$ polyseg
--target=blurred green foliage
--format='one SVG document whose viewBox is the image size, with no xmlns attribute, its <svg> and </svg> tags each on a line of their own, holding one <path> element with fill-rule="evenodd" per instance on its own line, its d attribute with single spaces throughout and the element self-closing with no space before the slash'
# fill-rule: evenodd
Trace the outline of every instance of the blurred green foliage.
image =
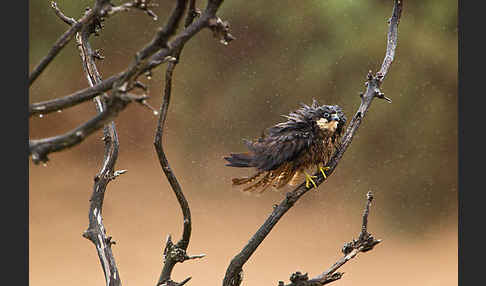
<svg viewBox="0 0 486 286">
<path fill-rule="evenodd" d="M 340 104 L 350 119 L 359 105 L 358 93 L 364 89 L 363 83 L 368 70 L 378 71 L 383 59 L 386 44 L 387 20 L 391 16 L 392 1 L 376 0 L 365 1 L 349 0 L 260 1 L 226 0 L 217 15 L 231 23 L 232 33 L 237 39 L 226 46 L 219 44 L 208 30 L 202 31 L 187 44 L 175 73 L 173 99 L 170 107 L 167 141 L 179 147 L 170 156 L 202 161 L 208 158 L 221 157 L 228 152 L 245 150 L 240 138 L 258 137 L 266 127 L 282 120 L 281 116 L 316 98 L 321 104 Z M 376 99 L 335 175 L 345 182 L 340 187 L 344 200 L 362 202 L 362 194 L 371 188 L 383 202 L 376 209 L 389 223 L 391 230 L 416 235 L 445 221 L 455 220 L 457 215 L 457 1 L 447 0 L 405 1 L 395 61 L 381 89 L 393 101 L 392 105 Z M 155 30 L 165 21 L 174 1 L 156 1 L 161 5 L 153 10 L 160 16 L 157 22 L 139 11 L 118 14 L 106 20 L 101 35 L 92 39 L 92 46 L 104 49 L 105 60 L 99 63 L 102 76 L 107 77 L 124 69 L 133 58 L 134 53 L 150 40 Z M 70 43 L 31 88 L 30 103 L 65 95 L 87 85 L 74 44 Z M 35 66 L 55 41 L 68 28 L 52 12 L 48 1 L 30 1 L 30 67 Z M 151 148 L 155 118 L 144 109 L 131 106 L 119 119 L 118 125 L 124 156 L 134 156 Z M 151 104 L 159 107 L 164 67 L 158 67 L 151 81 L 145 80 L 150 86 Z M 94 1 L 58 1 L 59 7 L 70 17 L 79 18 L 86 7 Z M 58 127 L 31 121 L 31 136 L 39 136 Z M 66 113 L 61 116 L 82 122 L 94 113 Z M 196 178 L 212 176 L 212 166 L 206 166 Z M 148 146 L 143 148 L 123 143 L 134 141 Z M 73 128 L 56 121 L 65 130 Z M 210 187 L 200 189 L 210 193 Z"/>
</svg>

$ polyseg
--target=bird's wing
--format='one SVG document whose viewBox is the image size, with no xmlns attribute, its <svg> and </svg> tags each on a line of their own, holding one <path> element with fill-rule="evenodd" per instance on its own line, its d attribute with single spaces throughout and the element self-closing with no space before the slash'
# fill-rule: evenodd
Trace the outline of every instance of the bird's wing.
<svg viewBox="0 0 486 286">
<path fill-rule="evenodd" d="M 246 143 L 253 154 L 252 162 L 254 166 L 261 170 L 267 171 L 275 169 L 287 162 L 291 162 L 304 152 L 306 152 L 312 144 L 314 137 L 312 129 L 308 124 L 301 122 L 286 122 L 277 125 L 269 129 L 269 135 L 254 142 L 247 141 Z"/>
</svg>

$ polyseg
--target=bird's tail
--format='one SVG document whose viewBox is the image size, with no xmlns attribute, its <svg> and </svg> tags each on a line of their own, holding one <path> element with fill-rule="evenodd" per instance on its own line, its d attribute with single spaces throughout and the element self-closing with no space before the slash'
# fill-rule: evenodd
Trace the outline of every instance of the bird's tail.
<svg viewBox="0 0 486 286">
<path fill-rule="evenodd" d="M 264 172 L 258 172 L 256 173 L 250 177 L 237 178 L 233 178 L 232 181 L 233 185 L 241 185 L 249 183 L 254 181 Z"/>
<path fill-rule="evenodd" d="M 293 169 L 291 164 L 284 164 L 275 170 L 269 171 L 259 171 L 250 177 L 238 178 L 232 178 L 233 185 L 237 185 L 250 184 L 246 187 L 242 191 L 254 191 L 259 189 L 260 194 L 270 187 L 277 189 L 281 188 L 288 184 L 295 176 L 298 171 Z"/>
<path fill-rule="evenodd" d="M 244 188 L 243 191 L 253 191 L 259 189 L 257 188 L 261 188 L 260 192 L 264 192 L 268 187 L 270 187 L 272 182 L 274 178 L 272 176 L 274 175 L 270 172 L 266 172 L 260 171 L 251 176 L 252 177 L 234 178 L 232 179 L 233 185 L 237 185 L 250 184 L 250 185 Z M 262 174 L 263 176 L 264 177 L 258 179 Z M 256 182 L 253 184 L 251 183 Z"/>
<path fill-rule="evenodd" d="M 253 154 L 249 153 L 239 153 L 237 154 L 231 153 L 229 157 L 224 157 L 225 160 L 229 162 L 226 166 L 237 167 L 253 167 L 255 166 L 253 162 Z"/>
</svg>

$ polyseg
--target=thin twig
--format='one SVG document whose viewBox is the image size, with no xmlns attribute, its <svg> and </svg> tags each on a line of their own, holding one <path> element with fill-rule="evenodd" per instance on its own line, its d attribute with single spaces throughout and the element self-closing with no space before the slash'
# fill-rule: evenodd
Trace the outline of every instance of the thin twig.
<svg viewBox="0 0 486 286">
<path fill-rule="evenodd" d="M 298 199 L 312 188 L 308 188 L 302 183 L 292 191 L 286 194 L 286 198 L 277 206 L 263 224 L 251 238 L 241 251 L 232 259 L 227 269 L 223 282 L 223 286 L 233 286 L 241 284 L 241 276 L 242 268 L 251 256 L 281 218 L 295 203 Z M 339 149 L 333 156 L 328 165 L 329 169 L 326 173 L 328 178 L 334 171 L 351 142 L 374 98 L 382 94 L 378 88 L 382 82 L 383 78 L 380 74 L 373 76 L 371 72 L 367 75 L 367 88 L 365 94 L 361 94 L 361 103 L 356 114 L 352 119 L 347 129 L 342 141 Z M 398 30 L 397 28 L 401 13 L 394 12 L 402 10 L 403 0 L 395 0 L 394 5 L 392 18 L 389 25 L 389 29 L 387 45 L 387 55 L 394 54 L 396 47 L 397 34 Z M 317 179 L 314 180 L 318 187 L 325 179 L 320 172 L 316 172 Z M 391 65 L 390 61 L 386 66 Z"/>
<path fill-rule="evenodd" d="M 168 65 L 165 77 L 165 85 L 163 101 L 161 107 L 155 136 L 154 145 L 162 168 L 180 205 L 183 215 L 183 232 L 182 237 L 177 244 L 173 245 L 169 235 L 166 245 L 165 259 L 162 271 L 158 280 L 157 285 L 161 285 L 170 280 L 172 270 L 176 263 L 184 261 L 191 234 L 192 227 L 191 224 L 191 212 L 187 201 L 182 191 L 182 189 L 174 173 L 171 169 L 163 148 L 162 140 L 164 127 L 171 96 L 172 76 L 176 63 L 172 62 Z"/>
<path fill-rule="evenodd" d="M 176 263 L 181 263 L 187 260 L 204 257 L 205 255 L 188 256 L 186 252 L 189 244 L 192 229 L 190 208 L 179 183 L 169 164 L 163 148 L 162 140 L 164 128 L 166 120 L 171 97 L 172 87 L 172 79 L 174 70 L 178 62 L 183 46 L 182 44 L 176 51 L 175 59 L 170 61 L 167 68 L 165 76 L 165 83 L 164 94 L 160 110 L 158 122 L 155 135 L 154 144 L 159 160 L 161 166 L 180 205 L 183 215 L 183 233 L 181 239 L 174 245 L 170 236 L 168 236 L 164 253 L 164 263 L 157 285 L 182 285 L 186 283 L 190 277 L 179 283 L 172 281 L 171 274 Z M 185 24 L 186 29 L 191 23 L 195 16 L 195 0 L 191 0 Z"/>
<path fill-rule="evenodd" d="M 148 15 L 155 21 L 159 18 L 157 16 L 149 7 L 153 7 L 158 5 L 154 3 L 150 3 L 150 0 L 133 0 L 133 1 L 122 4 L 118 6 L 114 6 L 110 8 L 107 12 L 107 16 L 111 16 L 119 12 L 128 11 L 129 11 L 133 8 L 138 9 L 143 11 Z"/>
<path fill-rule="evenodd" d="M 63 12 L 59 9 L 56 2 L 52 1 L 51 2 L 51 9 L 52 7 L 54 11 L 57 16 L 67 24 L 71 26 L 72 25 L 76 24 L 78 22 L 73 18 L 72 18 L 65 16 Z"/>
</svg>

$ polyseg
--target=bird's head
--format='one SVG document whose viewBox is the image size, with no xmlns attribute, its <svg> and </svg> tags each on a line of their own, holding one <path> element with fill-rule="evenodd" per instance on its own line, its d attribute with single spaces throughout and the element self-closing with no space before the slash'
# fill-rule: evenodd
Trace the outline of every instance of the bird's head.
<svg viewBox="0 0 486 286">
<path fill-rule="evenodd" d="M 285 133 L 285 132 L 301 130 L 306 128 L 310 125 L 314 127 L 316 131 L 319 130 L 332 136 L 333 140 L 342 135 L 346 122 L 346 118 L 341 108 L 337 105 L 319 105 L 315 99 L 311 105 L 302 104 L 302 107 L 288 115 L 282 115 L 289 120 L 277 124 L 269 129 L 269 134 L 272 136 L 278 136 Z"/>
<path fill-rule="evenodd" d="M 308 118 L 316 123 L 317 127 L 321 130 L 325 132 L 329 132 L 332 134 L 336 132 L 340 134 L 343 130 L 343 128 L 346 123 L 346 117 L 338 105 L 325 105 L 319 106 L 316 100 L 313 100 L 312 106 L 307 106 L 306 111 Z"/>
<path fill-rule="evenodd" d="M 324 105 L 319 107 L 316 115 L 314 119 L 318 127 L 323 131 L 327 131 L 331 133 L 335 133 L 338 129 L 340 130 L 345 123 L 346 119 L 339 106 Z"/>
</svg>

